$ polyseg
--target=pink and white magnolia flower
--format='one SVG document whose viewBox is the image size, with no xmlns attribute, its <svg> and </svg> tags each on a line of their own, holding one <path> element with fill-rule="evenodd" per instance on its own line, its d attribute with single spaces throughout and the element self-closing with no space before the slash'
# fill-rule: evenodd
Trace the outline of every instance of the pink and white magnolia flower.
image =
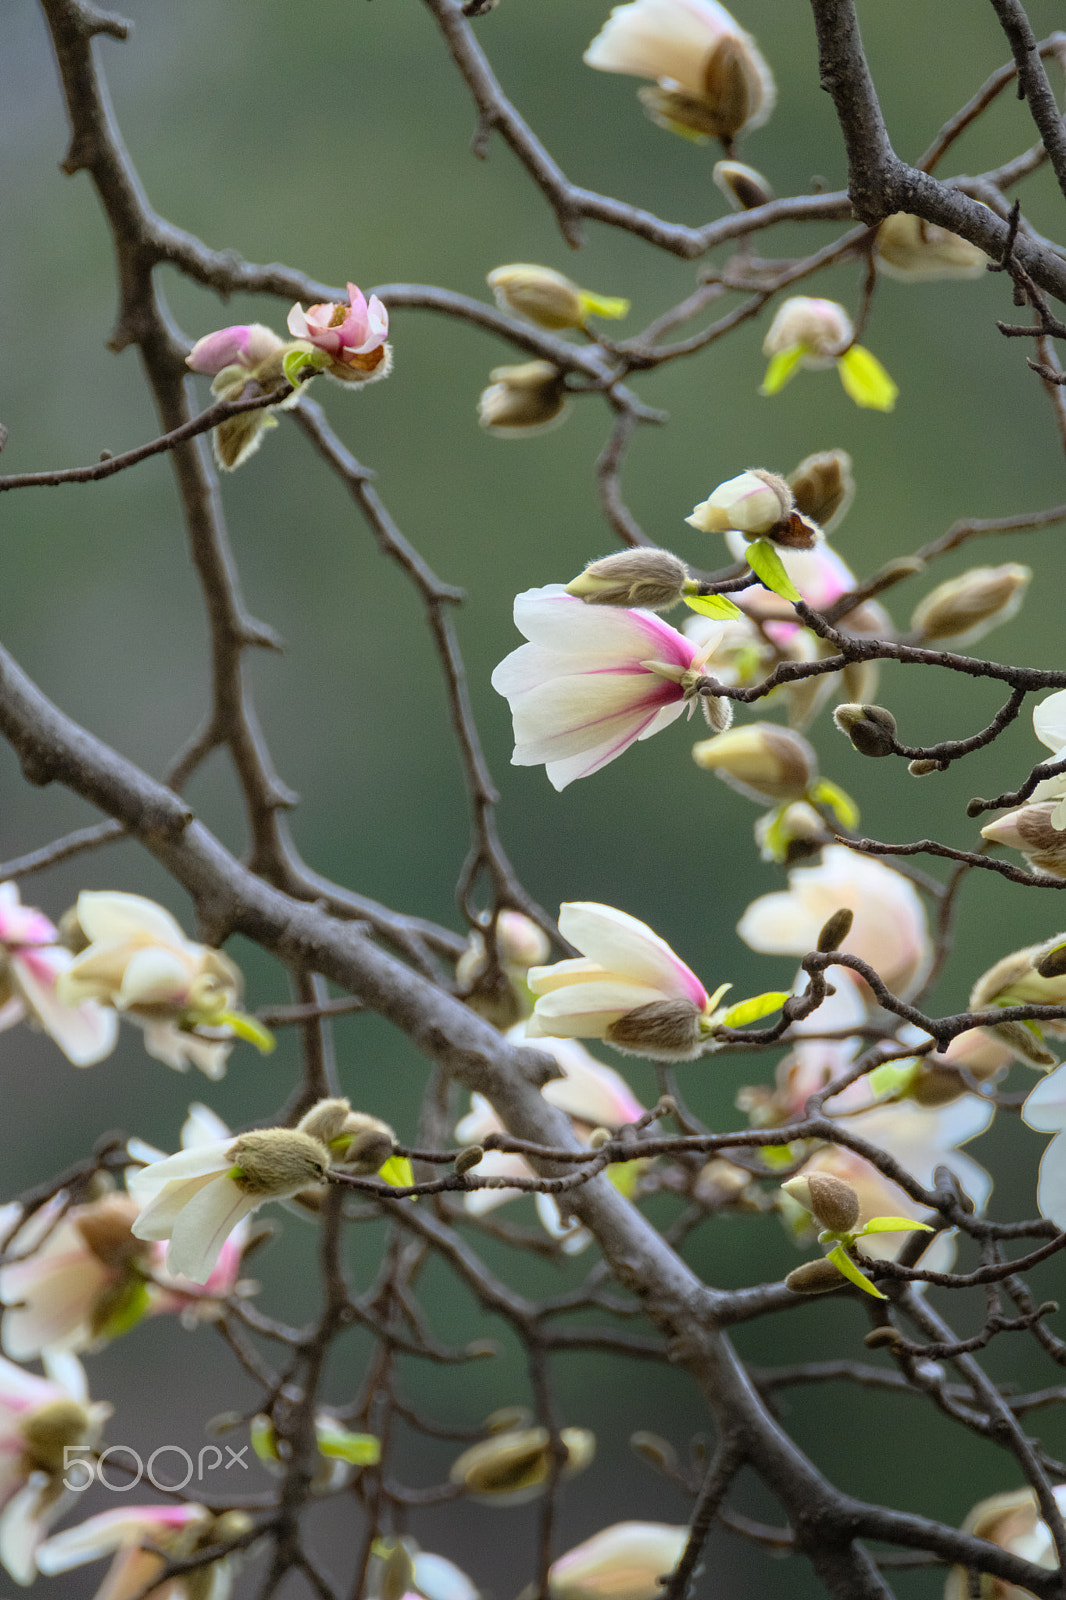
<svg viewBox="0 0 1066 1600">
<path fill-rule="evenodd" d="M 62 1513 L 65 1497 L 63 1479 L 69 1468 L 71 1450 L 92 1449 L 112 1408 L 105 1403 L 90 1403 L 84 1371 L 74 1356 L 53 1354 L 45 1358 L 46 1377 L 39 1377 L 0 1357 L 0 1562 L 15 1581 L 26 1586 L 34 1580 L 37 1552 L 49 1525 Z"/>
<path fill-rule="evenodd" d="M 654 1600 L 662 1591 L 660 1579 L 672 1571 L 680 1559 L 689 1537 L 689 1527 L 647 1522 L 619 1522 L 602 1530 L 557 1559 L 550 1568 L 549 1593 L 553 1600 Z"/>
<path fill-rule="evenodd" d="M 283 342 L 272 330 L 260 324 L 230 326 L 207 335 L 197 341 L 186 360 L 186 364 L 194 373 L 215 376 L 230 366 L 241 367 L 250 373 L 282 348 Z"/>
<path fill-rule="evenodd" d="M 559 928 L 565 938 L 584 954 L 580 957 L 529 970 L 529 986 L 538 999 L 526 1027 L 528 1037 L 604 1038 L 622 1050 L 662 1059 L 689 1059 L 703 1053 L 713 1029 L 712 1011 L 728 984 L 710 996 L 693 972 L 650 927 L 621 911 L 596 903 L 572 902 L 560 907 Z"/>
<path fill-rule="evenodd" d="M 547 776 L 557 791 L 608 764 L 636 741 L 650 737 L 692 707 L 692 691 L 708 653 L 650 611 L 589 606 L 557 584 L 521 593 L 514 602 L 514 622 L 529 642 L 508 655 L 492 672 L 492 686 L 510 701 L 515 733 L 514 765 L 545 765 Z"/>
<path fill-rule="evenodd" d="M 58 930 L 41 911 L 22 905 L 16 882 L 0 884 L 0 1031 L 25 1019 L 45 1030 L 74 1065 L 89 1066 L 112 1052 L 117 1038 L 117 1019 L 93 1001 L 67 997 L 56 989 L 60 979 L 69 969 L 74 959 L 69 951 L 57 944 Z"/>
<path fill-rule="evenodd" d="M 229 1512 L 217 1517 L 199 1504 L 131 1506 L 99 1514 L 50 1538 L 38 1551 L 39 1570 L 46 1575 L 55 1575 L 107 1556 L 115 1558 L 94 1600 L 129 1600 L 144 1593 L 155 1575 L 163 1570 L 166 1558 L 187 1558 L 197 1551 L 247 1532 L 251 1525 L 244 1513 Z M 233 1584 L 233 1557 L 223 1558 L 169 1580 L 150 1591 L 152 1600 L 227 1600 Z"/>
<path fill-rule="evenodd" d="M 301 304 L 294 305 L 288 314 L 287 326 L 295 338 L 305 340 L 331 358 L 334 363 L 359 371 L 364 377 L 386 360 L 385 342 L 388 334 L 389 321 L 387 309 L 376 295 L 371 295 L 369 303 L 355 284 L 348 283 L 350 305 L 327 303 L 313 305 L 305 312 Z"/>
<path fill-rule="evenodd" d="M 821 865 L 793 869 L 789 874 L 789 890 L 759 897 L 748 907 L 736 928 L 741 938 L 753 949 L 768 954 L 802 955 L 814 949 L 822 926 L 835 911 L 847 908 L 854 912 L 854 923 L 839 949 L 869 963 L 893 992 L 905 999 L 916 992 L 928 971 L 932 955 L 924 906 L 912 883 L 894 870 L 839 845 L 825 848 Z M 833 981 L 848 974 L 854 982 L 862 982 L 845 968 L 834 968 Z"/>
</svg>

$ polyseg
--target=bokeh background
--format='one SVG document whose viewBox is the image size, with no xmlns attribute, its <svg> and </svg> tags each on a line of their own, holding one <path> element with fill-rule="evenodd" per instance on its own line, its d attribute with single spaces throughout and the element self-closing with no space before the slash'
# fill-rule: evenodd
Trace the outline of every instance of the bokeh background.
<svg viewBox="0 0 1066 1600">
<path fill-rule="evenodd" d="M 131 39 L 97 44 L 126 140 L 155 208 L 213 246 L 300 267 L 328 283 L 429 282 L 486 298 L 485 272 L 506 261 L 538 261 L 633 302 L 633 331 L 688 293 L 699 269 L 595 224 L 578 258 L 559 239 L 548 207 L 501 142 L 472 158 L 473 110 L 426 10 L 410 0 L 185 0 L 178 6 L 130 0 Z M 606 407 L 584 399 L 559 431 L 528 441 L 502 441 L 478 431 L 474 409 L 489 368 L 513 356 L 495 337 L 422 311 L 394 315 L 395 375 L 364 394 L 318 393 L 404 530 L 443 577 L 468 591 L 459 625 L 485 748 L 503 795 L 502 836 L 529 888 L 546 905 L 581 898 L 617 905 L 652 924 L 712 984 L 732 978 L 739 994 L 789 984 L 793 963 L 751 954 L 733 931 L 745 904 L 781 881 L 751 843 L 755 808 L 693 765 L 683 725 L 557 796 L 539 769 L 512 769 L 508 709 L 489 687 L 491 666 L 519 642 L 509 614 L 516 591 L 567 578 L 614 545 L 597 508 L 591 467 L 611 424 Z M 258 704 L 281 775 L 301 791 L 295 837 L 316 868 L 385 902 L 458 926 L 452 893 L 469 831 L 444 697 L 418 603 L 294 427 L 282 426 L 223 492 L 249 605 L 285 637 L 287 653 L 251 662 Z M 629 504 L 650 534 L 699 566 L 719 564 L 724 550 L 681 520 L 716 483 L 755 463 L 788 472 L 807 452 L 841 445 L 853 454 L 859 496 L 834 543 L 859 574 L 940 534 L 955 518 L 1015 513 L 1064 500 L 1063 454 L 1044 393 L 994 319 L 1015 316 L 1003 277 L 955 285 L 881 283 L 866 339 L 901 385 L 892 417 L 856 410 L 831 374 L 803 374 L 774 401 L 758 397 L 765 317 L 698 357 L 635 380 L 641 397 L 671 413 L 668 427 L 641 429 L 624 471 Z M 3 497 L 3 641 L 57 703 L 150 771 L 160 771 L 207 705 L 205 626 L 166 460 L 156 459 L 106 482 Z M 59 174 L 67 128 L 45 28 L 31 0 L 6 0 L 0 30 L 0 304 L 4 306 L 0 396 L 6 473 L 83 463 L 149 438 L 154 426 L 135 353 L 107 351 L 115 307 L 111 245 L 88 179 Z M 506 88 L 573 180 L 696 225 L 724 210 L 709 175 L 716 155 L 653 128 L 635 102 L 636 80 L 589 72 L 580 55 L 607 15 L 607 0 L 506 0 L 477 27 Z M 145 1057 L 132 1029 L 112 1059 L 82 1074 L 24 1028 L 2 1037 L 4 1195 L 59 1168 L 116 1125 L 173 1149 L 189 1099 L 202 1097 L 234 1124 L 264 1116 L 285 1098 L 296 1065 L 293 1039 L 266 1060 L 239 1049 L 221 1086 L 183 1079 Z M 958 1522 L 976 1498 L 1021 1482 L 1013 1460 L 914 1402 L 821 1386 L 788 1395 L 786 1422 L 827 1473 L 856 1493 Z M 706 1426 L 688 1384 L 670 1371 L 574 1356 L 555 1369 L 566 1420 L 597 1430 L 600 1455 L 562 1503 L 559 1550 L 624 1516 L 684 1522 L 687 1505 L 627 1451 L 634 1428 L 653 1428 L 683 1449 Z M 868 0 L 859 11 L 895 148 L 910 158 L 1008 54 L 991 10 L 963 0 Z M 147 1452 L 166 1441 L 197 1449 L 210 1415 L 249 1403 L 248 1386 L 206 1330 L 193 1341 L 163 1319 L 90 1360 L 93 1392 L 117 1405 L 108 1437 Z M 782 194 L 843 185 L 844 163 L 829 98 L 819 90 L 811 14 L 801 0 L 744 0 L 739 19 L 756 34 L 779 80 L 778 110 L 741 150 Z M 1025 715 L 1004 739 L 951 773 L 915 783 L 902 768 L 863 762 L 823 719 L 812 732 L 825 772 L 857 796 L 872 835 L 973 841 L 965 799 L 1013 785 L 1041 754 Z M 529 1397 L 520 1351 L 433 1265 L 423 1279 L 433 1323 L 443 1340 L 496 1337 L 501 1354 L 469 1368 L 404 1367 L 410 1398 L 448 1426 Z M 1039 574 L 1020 617 L 989 639 L 992 654 L 1041 666 L 1061 664 L 1062 527 L 965 548 L 890 597 L 899 624 L 931 584 L 984 561 L 1028 560 Z M 1058 906 L 987 876 L 966 885 L 955 951 L 933 1003 L 954 1010 L 994 958 L 1057 931 Z M 498 1600 L 522 1587 L 533 1547 L 536 1512 L 448 1506 L 412 1524 L 423 1545 L 450 1555 Z M 351 1099 L 411 1136 L 426 1063 L 374 1018 L 339 1023 L 340 1074 Z M 911 742 L 963 735 L 984 724 L 998 702 L 992 688 L 897 667 L 885 669 L 880 695 Z M 738 1332 L 742 1353 L 762 1363 L 862 1354 L 860 1309 L 816 1304 Z M 704 1229 L 687 1252 L 707 1281 L 730 1286 L 781 1276 L 798 1258 L 776 1221 L 747 1218 Z M 25 897 L 57 917 L 82 887 L 119 887 L 161 898 L 191 927 L 189 904 L 141 852 L 123 845 L 30 881 Z M 7 858 L 94 818 L 65 792 L 27 788 L 10 753 L 0 749 L 0 854 Z M 818 1591 L 803 1563 L 776 1562 L 721 1533 L 709 1545 L 705 1594 L 804 1598 Z M 1041 1137 L 1004 1117 L 972 1151 L 993 1168 L 1000 1214 L 1031 1216 Z M 943 172 L 978 172 L 1025 148 L 1034 136 L 1025 107 L 1007 94 L 951 155 Z M 227 304 L 168 271 L 165 293 L 190 339 L 231 321 L 264 320 L 283 330 L 287 304 L 236 297 Z M 256 1267 L 280 1316 L 306 1313 L 309 1234 L 291 1219 Z M 727 1058 L 682 1067 L 684 1093 L 713 1126 L 731 1126 L 736 1089 L 771 1072 Z M 239 851 L 244 827 L 232 779 L 216 757 L 188 790 L 197 811 Z M 495 1265 L 536 1294 L 577 1282 L 591 1258 L 562 1267 L 488 1252 Z M 1028 1388 L 1055 1381 L 1023 1340 L 1002 1339 L 988 1359 L 992 1373 Z M 287 999 L 285 975 L 249 947 L 238 947 L 254 1005 Z M 1024 187 L 1026 214 L 1041 231 L 1062 236 L 1061 196 L 1042 173 Z M 438 1480 L 451 1447 L 402 1440 L 399 1473 L 411 1484 Z M 333 1364 L 332 1397 L 351 1394 L 367 1352 L 354 1333 Z M 323 1517 L 326 1563 L 345 1574 L 359 1529 Z M 796 255 L 830 238 L 830 224 L 781 229 L 775 250 Z M 383 1234 L 366 1227 L 352 1244 L 355 1277 L 370 1281 Z M 856 306 L 859 267 L 828 273 L 818 291 Z M 938 1595 L 942 1573 L 899 1574 L 901 1595 Z M 772 1522 L 778 1510 L 745 1480 L 735 1504 Z M 92 1591 L 96 1570 L 41 1588 L 74 1596 Z M 1062 19 L 1054 0 L 1032 0 L 1038 36 Z M 638 1095 L 655 1096 L 650 1068 L 625 1066 Z M 1043 1412 L 1049 1448 L 1066 1449 L 1066 1428 Z M 1035 1284 L 1053 1295 L 1059 1261 Z"/>
</svg>

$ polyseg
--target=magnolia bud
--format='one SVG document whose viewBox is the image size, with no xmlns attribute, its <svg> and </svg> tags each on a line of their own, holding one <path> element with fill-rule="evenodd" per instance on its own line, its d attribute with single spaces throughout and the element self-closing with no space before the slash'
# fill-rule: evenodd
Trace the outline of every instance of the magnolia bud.
<svg viewBox="0 0 1066 1600">
<path fill-rule="evenodd" d="M 478 404 L 479 422 L 488 432 L 507 437 L 521 437 L 548 430 L 562 420 L 566 405 L 565 376 L 558 368 L 546 361 L 534 360 L 520 365 L 499 367 L 490 372 L 491 385 L 481 393 Z"/>
<path fill-rule="evenodd" d="M 563 274 L 537 265 L 520 263 L 500 267 L 488 274 L 487 281 L 502 308 L 514 310 L 537 325 L 550 330 L 579 329 L 584 327 L 590 315 L 612 318 L 625 317 L 630 307 L 627 299 L 600 297 L 582 290 Z"/>
<path fill-rule="evenodd" d="M 933 1109 L 953 1102 L 967 1091 L 967 1086 L 957 1069 L 949 1065 L 922 1065 L 907 1087 L 907 1097 L 922 1107 Z"/>
<path fill-rule="evenodd" d="M 303 1188 L 312 1188 L 323 1184 L 330 1165 L 330 1152 L 321 1140 L 297 1129 L 271 1128 L 241 1135 L 234 1141 L 231 1151 L 234 1167 L 230 1175 L 237 1186 L 247 1194 L 265 1198 L 290 1196 Z"/>
<path fill-rule="evenodd" d="M 1008 563 L 999 567 L 974 568 L 940 585 L 921 601 L 912 614 L 911 627 L 925 643 L 951 639 L 957 644 L 975 642 L 992 627 L 1008 620 L 1019 610 L 1033 572 L 1029 567 L 1016 563 Z"/>
<path fill-rule="evenodd" d="M 945 763 L 931 758 L 919 758 L 908 762 L 908 770 L 911 775 L 918 777 L 945 770 Z"/>
<path fill-rule="evenodd" d="M 84 1438 L 92 1421 L 87 1408 L 73 1398 L 59 1398 L 45 1403 L 24 1417 L 19 1430 L 27 1466 L 55 1476 L 69 1467 L 72 1451 Z"/>
<path fill-rule="evenodd" d="M 850 455 L 841 448 L 808 455 L 787 479 L 792 490 L 797 510 L 827 531 L 835 522 L 840 520 L 850 505 L 855 493 L 855 486 L 851 471 L 852 463 Z"/>
<path fill-rule="evenodd" d="M 706 500 L 695 507 L 686 522 L 700 531 L 713 533 L 737 530 L 752 538 L 764 535 L 789 518 L 794 504 L 792 492 L 785 480 L 777 475 L 762 469 L 751 469 L 719 485 Z"/>
<path fill-rule="evenodd" d="M 140 1209 L 136 1202 L 124 1195 L 112 1194 L 89 1205 L 77 1208 L 71 1214 L 71 1220 L 90 1251 L 108 1267 L 119 1267 L 147 1251 L 150 1247 L 132 1235 L 131 1229 Z"/>
<path fill-rule="evenodd" d="M 679 1466 L 677 1452 L 668 1441 L 650 1432 L 638 1431 L 631 1435 L 630 1444 L 635 1453 L 655 1468 L 671 1476 L 677 1472 Z"/>
<path fill-rule="evenodd" d="M 479 1145 L 471 1145 L 459 1151 L 455 1158 L 454 1169 L 457 1175 L 461 1175 L 471 1170 L 481 1162 L 485 1153 L 483 1147 Z"/>
<path fill-rule="evenodd" d="M 641 607 L 655 611 L 666 610 L 679 602 L 689 578 L 688 569 L 680 559 L 665 550 L 642 548 L 622 551 L 590 563 L 581 574 L 566 586 L 567 592 L 582 599 L 588 604 Z"/>
<path fill-rule="evenodd" d="M 833 720 L 838 729 L 849 738 L 854 748 L 861 754 L 871 757 L 883 757 L 892 754 L 896 745 L 896 721 L 892 713 L 882 707 L 874 705 L 857 705 L 848 703 L 838 706 L 833 714 Z"/>
<path fill-rule="evenodd" d="M 808 1294 L 825 1293 L 840 1287 L 846 1280 L 833 1263 L 824 1258 L 807 1262 L 792 1270 L 785 1278 L 785 1285 L 795 1293 Z"/>
<path fill-rule="evenodd" d="M 1052 947 L 1037 963 L 1035 969 L 1041 977 L 1050 979 L 1066 974 L 1066 944 L 1060 944 Z"/>
<path fill-rule="evenodd" d="M 782 1189 L 812 1214 L 826 1227 L 837 1233 L 845 1233 L 853 1229 L 858 1220 L 860 1208 L 858 1195 L 852 1185 L 839 1178 L 825 1172 L 815 1172 L 807 1176 L 799 1175 L 783 1184 Z"/>
<path fill-rule="evenodd" d="M 347 1099 L 333 1098 L 318 1101 L 300 1120 L 297 1125 L 299 1130 L 327 1145 L 340 1134 L 348 1119 L 353 1115 L 350 1103 Z"/>
<path fill-rule="evenodd" d="M 830 916 L 823 926 L 818 936 L 816 947 L 819 952 L 828 953 L 838 950 L 851 929 L 854 918 L 854 911 L 843 906 Z"/>
<path fill-rule="evenodd" d="M 872 1330 L 865 1336 L 863 1343 L 869 1348 L 891 1347 L 901 1342 L 902 1336 L 896 1328 L 887 1324 L 883 1324 Z"/>
<path fill-rule="evenodd" d="M 748 36 L 726 35 L 719 40 L 705 60 L 703 94 L 692 94 L 675 87 L 667 87 L 668 79 L 655 86 L 639 90 L 638 95 L 652 121 L 671 131 L 679 131 L 698 138 L 718 138 L 728 148 L 745 126 L 757 126 L 764 120 L 773 102 L 773 85 L 766 64 Z"/>
<path fill-rule="evenodd" d="M 719 776 L 753 797 L 781 802 L 802 799 L 817 781 L 817 758 L 811 745 L 799 734 L 770 723 L 754 723 L 732 729 L 693 746 L 693 758 L 700 767 L 716 771 Z"/>
<path fill-rule="evenodd" d="M 1052 801 L 1026 805 L 999 817 L 981 829 L 982 836 L 992 842 L 1019 849 L 1034 869 L 1059 878 L 1066 878 L 1066 832 L 1054 826 L 1051 819 L 1059 803 Z M 1053 976 L 1041 967 L 1037 968 L 1045 976 Z"/>
<path fill-rule="evenodd" d="M 754 832 L 762 859 L 789 866 L 818 853 L 824 844 L 830 842 L 825 823 L 815 810 L 803 801 L 788 806 L 783 812 L 770 812 L 755 823 Z"/>
<path fill-rule="evenodd" d="M 763 344 L 763 353 L 772 356 L 800 347 L 804 349 L 808 364 L 828 366 L 851 344 L 854 334 L 852 323 L 843 307 L 835 302 L 818 298 L 799 296 L 790 298 L 783 303 L 774 317 Z"/>
<path fill-rule="evenodd" d="M 769 203 L 775 198 L 773 191 L 765 178 L 754 168 L 733 160 L 722 160 L 715 164 L 712 174 L 713 181 L 725 196 L 734 211 L 747 211 Z"/>
<path fill-rule="evenodd" d="M 467 1450 L 452 1464 L 450 1480 L 463 1485 L 468 1495 L 476 1501 L 497 1505 L 517 1505 L 536 1497 L 545 1489 L 551 1473 L 553 1459 L 549 1434 L 546 1428 L 531 1428 L 496 1434 Z M 589 1465 L 595 1452 L 595 1437 L 590 1431 L 566 1427 L 559 1435 L 566 1454 L 561 1473 L 565 1479 L 571 1477 Z"/>
<path fill-rule="evenodd" d="M 692 1003 L 681 999 L 652 1002 L 632 1009 L 607 1027 L 604 1037 L 617 1048 L 627 1052 L 662 1060 L 678 1060 L 689 1059 L 698 1054 L 705 1039 L 705 1030 L 700 1026 L 704 1019 L 704 1013 Z"/>
<path fill-rule="evenodd" d="M 1048 941 L 1014 952 L 1003 958 L 981 977 L 974 986 L 969 999 L 970 1009 L 983 1010 L 996 1006 L 1066 1003 L 1066 975 L 1045 976 L 1039 973 L 1039 966 L 1066 941 L 1066 933 L 1059 933 Z"/>
<path fill-rule="evenodd" d="M 875 246 L 878 263 L 890 277 L 914 281 L 953 278 L 972 278 L 982 275 L 989 261 L 982 250 L 957 235 L 917 217 L 901 212 L 886 217 L 877 230 Z"/>
</svg>

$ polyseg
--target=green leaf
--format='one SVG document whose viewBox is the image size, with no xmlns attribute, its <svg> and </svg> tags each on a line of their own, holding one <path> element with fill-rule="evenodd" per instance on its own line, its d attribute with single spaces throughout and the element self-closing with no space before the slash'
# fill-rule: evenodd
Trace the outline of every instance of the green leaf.
<svg viewBox="0 0 1066 1600">
<path fill-rule="evenodd" d="M 212 1025 L 227 1025 L 236 1036 L 253 1044 L 262 1054 L 270 1053 L 276 1048 L 276 1040 L 269 1030 L 255 1019 L 245 1013 L 223 1011 L 216 1020 L 212 1018 Z"/>
<path fill-rule="evenodd" d="M 389 1185 L 399 1187 L 406 1187 L 414 1184 L 414 1176 L 410 1160 L 405 1157 L 393 1155 L 389 1158 L 379 1170 L 377 1176 L 383 1179 Z"/>
<path fill-rule="evenodd" d="M 151 1299 L 148 1284 L 140 1277 L 133 1279 L 119 1291 L 106 1311 L 102 1321 L 94 1320 L 93 1331 L 97 1338 L 110 1340 L 128 1331 L 138 1323 L 149 1309 Z M 98 1308 L 97 1315 L 98 1319 L 102 1308 Z"/>
<path fill-rule="evenodd" d="M 789 577 L 777 552 L 771 544 L 764 540 L 759 540 L 747 546 L 746 555 L 751 569 L 768 590 L 793 603 L 801 600 L 802 596 Z"/>
<path fill-rule="evenodd" d="M 780 991 L 766 993 L 752 997 L 731 1007 L 722 1019 L 722 1025 L 737 1028 L 759 1020 L 780 1009 L 789 997 L 789 991 Z"/>
<path fill-rule="evenodd" d="M 862 1272 L 846 1252 L 842 1245 L 838 1245 L 828 1252 L 827 1257 L 847 1279 L 873 1297 L 883 1299 L 888 1299 Z"/>
<path fill-rule="evenodd" d="M 626 298 L 601 296 L 583 291 L 579 295 L 583 315 L 586 319 L 591 315 L 611 319 L 625 318 L 630 309 L 630 301 Z"/>
<path fill-rule="evenodd" d="M 287 351 L 283 359 L 283 370 L 286 381 L 294 388 L 298 388 L 302 382 L 301 375 L 307 367 L 316 372 L 322 370 L 329 358 L 323 352 L 303 346 L 295 346 Z"/>
<path fill-rule="evenodd" d="M 897 1216 L 879 1216 L 869 1219 L 866 1224 L 853 1236 L 857 1238 L 866 1235 L 905 1231 L 936 1231 L 928 1224 Z"/>
<path fill-rule="evenodd" d="M 725 595 L 686 595 L 682 598 L 687 607 L 695 612 L 717 620 L 729 620 L 743 615 L 740 608 Z"/>
<path fill-rule="evenodd" d="M 315 1426 L 317 1445 L 320 1454 L 328 1458 L 343 1460 L 358 1466 L 376 1465 L 381 1459 L 381 1448 L 379 1439 L 373 1435 L 353 1433 L 331 1422 L 317 1421 Z"/>
<path fill-rule="evenodd" d="M 838 371 L 845 391 L 858 406 L 887 412 L 893 409 L 899 392 L 898 387 L 882 365 L 870 351 L 861 346 L 854 345 L 837 360 Z"/>
<path fill-rule="evenodd" d="M 793 1165 L 801 1152 L 801 1146 L 791 1143 L 783 1146 L 763 1146 L 761 1152 L 764 1162 L 771 1170 L 784 1168 Z"/>
<path fill-rule="evenodd" d="M 917 1061 L 913 1059 L 909 1061 L 886 1063 L 876 1068 L 867 1075 L 867 1081 L 876 1095 L 881 1096 L 906 1092 L 914 1078 L 921 1071 Z"/>
<path fill-rule="evenodd" d="M 759 392 L 762 396 L 771 396 L 779 392 L 791 379 L 798 367 L 805 352 L 803 345 L 796 345 L 789 349 L 779 353 L 772 358 Z"/>
<path fill-rule="evenodd" d="M 850 829 L 856 827 L 860 819 L 859 809 L 850 796 L 837 785 L 829 780 L 821 779 L 813 790 L 810 797 L 813 801 L 828 806 L 834 813 L 843 827 Z"/>
</svg>

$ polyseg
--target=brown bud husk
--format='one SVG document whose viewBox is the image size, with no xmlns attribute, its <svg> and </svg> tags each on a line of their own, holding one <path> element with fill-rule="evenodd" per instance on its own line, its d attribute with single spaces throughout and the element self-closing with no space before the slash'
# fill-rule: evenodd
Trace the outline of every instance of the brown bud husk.
<svg viewBox="0 0 1066 1600">
<path fill-rule="evenodd" d="M 747 211 L 769 203 L 775 198 L 774 192 L 765 177 L 754 168 L 734 160 L 721 160 L 715 164 L 712 174 L 713 181 L 725 196 L 734 211 Z"/>
<path fill-rule="evenodd" d="M 829 917 L 819 933 L 816 948 L 820 953 L 827 953 L 838 950 L 851 929 L 854 919 L 854 911 L 843 906 Z"/>
<path fill-rule="evenodd" d="M 828 531 L 840 521 L 851 503 L 855 492 L 851 457 L 845 450 L 837 449 L 808 455 L 788 478 L 798 511 Z"/>
<path fill-rule="evenodd" d="M 1034 869 L 1058 878 L 1066 878 L 1066 831 L 1056 828 L 1051 820 L 1059 802 L 1050 801 L 1025 805 L 998 818 L 980 830 L 983 837 L 993 842 L 1017 848 Z M 1055 972 L 1044 971 L 1038 966 L 1043 976 L 1056 976 Z"/>
<path fill-rule="evenodd" d="M 610 1043 L 623 1051 L 656 1059 L 671 1060 L 689 1059 L 701 1053 L 706 1039 L 700 1027 L 703 1014 L 695 1005 L 683 1000 L 670 1000 L 651 1003 L 632 1009 L 608 1027 L 605 1036 Z"/>
<path fill-rule="evenodd" d="M 483 1160 L 485 1152 L 481 1145 L 471 1145 L 461 1150 L 455 1158 L 454 1169 L 457 1175 L 461 1175 L 473 1169 Z"/>
<path fill-rule="evenodd" d="M 550 362 L 536 360 L 518 365 L 498 367 L 490 372 L 491 385 L 482 392 L 478 405 L 479 422 L 488 432 L 507 437 L 521 437 L 547 431 L 561 421 L 566 409 L 565 375 Z"/>
<path fill-rule="evenodd" d="M 817 1294 L 829 1292 L 842 1286 L 847 1281 L 833 1263 L 824 1258 L 805 1263 L 791 1271 L 785 1278 L 785 1285 L 795 1293 L 808 1294 Z"/>
<path fill-rule="evenodd" d="M 1058 944 L 1051 949 L 1036 964 L 1035 969 L 1039 976 L 1049 979 L 1066 975 L 1066 944 Z"/>
<path fill-rule="evenodd" d="M 859 1198 L 854 1188 L 844 1180 L 827 1173 L 815 1172 L 808 1177 L 811 1210 L 815 1217 L 826 1227 L 836 1232 L 848 1232 L 854 1228 L 858 1220 L 860 1208 Z"/>
<path fill-rule="evenodd" d="M 680 602 L 689 574 L 687 567 L 678 557 L 665 550 L 642 548 L 617 553 L 590 563 L 580 575 L 567 585 L 567 593 L 577 596 L 588 604 L 646 608 L 655 611 L 666 610 Z"/>
<path fill-rule="evenodd" d="M 859 705 L 847 703 L 837 707 L 833 714 L 833 720 L 838 729 L 847 736 L 855 749 L 863 755 L 877 758 L 893 754 L 896 742 L 896 721 L 892 713 L 885 708 L 874 705 Z"/>
<path fill-rule="evenodd" d="M 87 1206 L 76 1208 L 70 1218 L 88 1248 L 101 1261 L 111 1267 L 121 1267 L 131 1260 L 148 1253 L 150 1246 L 132 1235 L 131 1228 L 140 1211 L 136 1202 L 124 1195 L 112 1194 Z"/>
</svg>

